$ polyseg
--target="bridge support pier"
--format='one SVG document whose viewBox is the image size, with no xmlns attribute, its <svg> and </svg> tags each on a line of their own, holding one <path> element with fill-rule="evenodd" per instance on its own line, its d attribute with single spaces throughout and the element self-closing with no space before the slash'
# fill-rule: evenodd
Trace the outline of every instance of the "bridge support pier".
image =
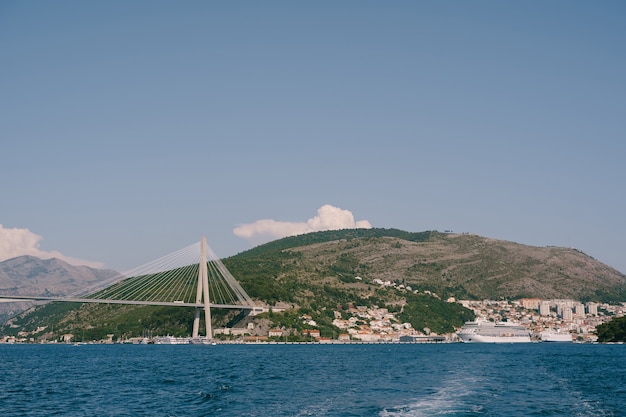
<svg viewBox="0 0 626 417">
<path fill-rule="evenodd" d="M 205 237 L 202 237 L 201 244 L 201 256 L 198 276 L 198 280 L 196 298 L 196 304 L 204 303 L 204 308 L 206 339 L 213 339 L 212 331 L 210 305 L 208 282 L 208 275 L 206 255 L 206 246 L 207 246 Z M 199 337 L 200 313 L 200 308 L 196 307 L 192 334 L 192 338 L 196 339 Z"/>
</svg>

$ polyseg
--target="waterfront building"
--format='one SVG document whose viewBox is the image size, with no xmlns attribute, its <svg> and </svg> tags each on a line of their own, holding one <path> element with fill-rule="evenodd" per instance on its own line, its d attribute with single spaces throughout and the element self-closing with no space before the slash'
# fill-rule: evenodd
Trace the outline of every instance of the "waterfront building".
<svg viewBox="0 0 626 417">
<path fill-rule="evenodd" d="M 309 337 L 317 339 L 321 337 L 320 332 L 318 329 L 306 329 L 301 332 L 303 336 L 309 336 Z"/>
<path fill-rule="evenodd" d="M 404 335 L 399 338 L 399 343 L 442 343 L 446 340 L 445 336 L 433 335 L 425 336 L 427 335 Z"/>
<path fill-rule="evenodd" d="M 280 329 L 270 329 L 268 333 L 268 337 L 282 337 L 283 335 L 283 331 Z"/>
<path fill-rule="evenodd" d="M 251 329 L 247 328 L 215 328 L 217 329 L 213 329 L 213 335 L 227 335 L 242 336 L 251 333 Z"/>
</svg>

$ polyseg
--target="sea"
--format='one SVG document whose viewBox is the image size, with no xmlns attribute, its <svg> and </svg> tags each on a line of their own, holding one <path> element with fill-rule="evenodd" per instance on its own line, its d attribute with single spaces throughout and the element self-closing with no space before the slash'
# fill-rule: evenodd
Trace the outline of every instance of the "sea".
<svg viewBox="0 0 626 417">
<path fill-rule="evenodd" d="M 0 345 L 0 412 L 4 416 L 379 416 L 626 416 L 626 345 L 533 343 L 529 344 L 296 344 L 136 345 Z"/>
</svg>

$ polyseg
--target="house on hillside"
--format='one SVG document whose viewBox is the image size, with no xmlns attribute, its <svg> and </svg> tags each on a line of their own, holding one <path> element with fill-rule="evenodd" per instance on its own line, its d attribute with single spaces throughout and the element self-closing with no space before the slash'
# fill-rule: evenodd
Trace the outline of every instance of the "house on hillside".
<svg viewBox="0 0 626 417">
<path fill-rule="evenodd" d="M 320 332 L 318 329 L 306 329 L 301 332 L 303 336 L 309 336 L 313 338 L 318 339 L 321 337 Z"/>
<path fill-rule="evenodd" d="M 268 337 L 282 337 L 283 335 L 283 331 L 280 329 L 270 329 L 268 333 Z"/>
</svg>

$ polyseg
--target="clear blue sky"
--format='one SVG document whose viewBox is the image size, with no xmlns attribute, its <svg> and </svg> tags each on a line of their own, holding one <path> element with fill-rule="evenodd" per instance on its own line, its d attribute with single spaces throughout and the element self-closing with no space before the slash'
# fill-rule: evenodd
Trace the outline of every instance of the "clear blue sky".
<svg viewBox="0 0 626 417">
<path fill-rule="evenodd" d="M 227 257 L 254 245 L 233 233 L 236 226 L 270 218 L 279 222 L 307 222 L 326 204 L 352 212 L 356 221 L 368 221 L 372 226 L 416 231 L 449 229 L 528 244 L 574 247 L 626 273 L 626 164 L 626 3 L 619 1 L 487 1 L 324 1 L 318 2 L 0 1 L 0 222 L 8 235 L 23 228 L 40 237 L 39 249 L 104 264 L 124 271 L 191 244 L 204 235 L 218 256 Z"/>
</svg>

